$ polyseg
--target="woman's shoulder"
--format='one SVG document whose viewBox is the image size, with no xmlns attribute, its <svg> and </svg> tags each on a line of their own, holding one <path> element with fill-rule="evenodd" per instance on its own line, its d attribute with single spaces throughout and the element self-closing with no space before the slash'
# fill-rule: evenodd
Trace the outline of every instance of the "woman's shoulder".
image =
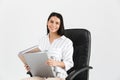
<svg viewBox="0 0 120 80">
<path fill-rule="evenodd" d="M 72 43 L 72 40 L 67 37 L 64 35 L 60 38 L 64 39 L 64 41 L 66 41 L 68 43 Z"/>
</svg>

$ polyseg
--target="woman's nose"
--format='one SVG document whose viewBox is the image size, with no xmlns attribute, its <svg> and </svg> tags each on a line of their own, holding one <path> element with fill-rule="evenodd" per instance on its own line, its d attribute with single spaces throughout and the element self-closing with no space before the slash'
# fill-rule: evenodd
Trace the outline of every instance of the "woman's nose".
<svg viewBox="0 0 120 80">
<path fill-rule="evenodd" d="M 56 25 L 55 23 L 52 24 L 54 28 Z"/>
</svg>

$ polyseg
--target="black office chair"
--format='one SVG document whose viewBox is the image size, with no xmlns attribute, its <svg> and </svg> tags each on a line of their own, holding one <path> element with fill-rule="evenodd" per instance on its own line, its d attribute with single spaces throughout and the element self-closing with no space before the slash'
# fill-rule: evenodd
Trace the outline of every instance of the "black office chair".
<svg viewBox="0 0 120 80">
<path fill-rule="evenodd" d="M 91 68 L 93 67 L 89 66 L 90 57 L 91 45 L 91 35 L 89 31 L 85 29 L 66 29 L 65 32 L 65 36 L 72 40 L 74 49 L 73 57 L 74 65 L 71 69 L 67 71 L 68 75 L 69 76 L 65 79 L 68 80 L 88 80 L 89 78 L 89 69 L 93 69 Z M 32 74 L 29 72 L 26 73 L 31 75 L 32 78 Z"/>
<path fill-rule="evenodd" d="M 74 51 L 73 56 L 74 66 L 69 70 L 68 71 L 68 78 L 67 76 L 66 80 L 88 80 L 89 78 L 89 69 L 91 69 L 93 68 L 89 66 L 90 57 L 91 45 L 91 35 L 89 31 L 85 29 L 66 29 L 65 32 L 65 36 L 72 40 L 73 42 Z"/>
</svg>

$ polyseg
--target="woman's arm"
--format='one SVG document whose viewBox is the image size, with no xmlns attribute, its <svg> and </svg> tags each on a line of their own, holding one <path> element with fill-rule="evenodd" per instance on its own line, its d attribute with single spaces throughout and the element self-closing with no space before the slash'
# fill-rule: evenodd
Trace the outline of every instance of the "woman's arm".
<svg viewBox="0 0 120 80">
<path fill-rule="evenodd" d="M 40 49 L 38 47 L 32 48 L 34 47 L 30 48 L 20 52 L 18 55 L 18 56 L 23 63 L 27 71 L 29 71 L 29 67 L 26 62 L 24 57 L 23 54 L 30 53 L 40 52 Z"/>
<path fill-rule="evenodd" d="M 65 50 L 63 54 L 63 60 L 62 61 L 64 62 L 65 68 L 66 71 L 70 69 L 72 66 L 73 68 L 74 63 L 73 62 L 73 44 L 74 43 L 70 42 L 66 45 Z"/>
<path fill-rule="evenodd" d="M 30 51 L 28 50 L 23 52 L 23 51 L 18 54 L 18 56 L 22 62 L 26 65 L 26 62 L 24 58 L 23 54 L 29 53 L 33 53 L 38 52 L 41 50 L 38 48 L 33 48 L 35 49 L 30 49 Z"/>
<path fill-rule="evenodd" d="M 39 48 L 35 48 L 31 50 L 26 52 L 27 53 L 31 53 L 40 52 L 40 49 Z"/>
<path fill-rule="evenodd" d="M 57 61 L 52 59 L 49 59 L 47 62 L 48 65 L 51 66 L 57 66 L 63 68 L 65 68 L 65 66 L 64 62 Z"/>
<path fill-rule="evenodd" d="M 49 59 L 47 62 L 48 65 L 51 66 L 57 66 L 62 68 L 66 70 L 66 71 L 70 69 L 72 66 L 73 68 L 73 63 L 74 65 L 73 60 L 73 43 L 71 41 L 68 43 L 67 44 L 64 48 L 64 52 L 62 53 L 63 55 L 63 57 L 61 61 L 56 61 L 53 59 Z"/>
</svg>

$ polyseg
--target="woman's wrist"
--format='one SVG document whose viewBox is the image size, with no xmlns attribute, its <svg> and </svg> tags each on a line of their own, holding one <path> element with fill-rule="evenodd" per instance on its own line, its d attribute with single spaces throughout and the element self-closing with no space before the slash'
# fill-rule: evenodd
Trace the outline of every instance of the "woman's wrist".
<svg viewBox="0 0 120 80">
<path fill-rule="evenodd" d="M 65 66 L 64 62 L 60 62 L 58 61 L 56 66 L 63 68 L 65 68 Z"/>
</svg>

